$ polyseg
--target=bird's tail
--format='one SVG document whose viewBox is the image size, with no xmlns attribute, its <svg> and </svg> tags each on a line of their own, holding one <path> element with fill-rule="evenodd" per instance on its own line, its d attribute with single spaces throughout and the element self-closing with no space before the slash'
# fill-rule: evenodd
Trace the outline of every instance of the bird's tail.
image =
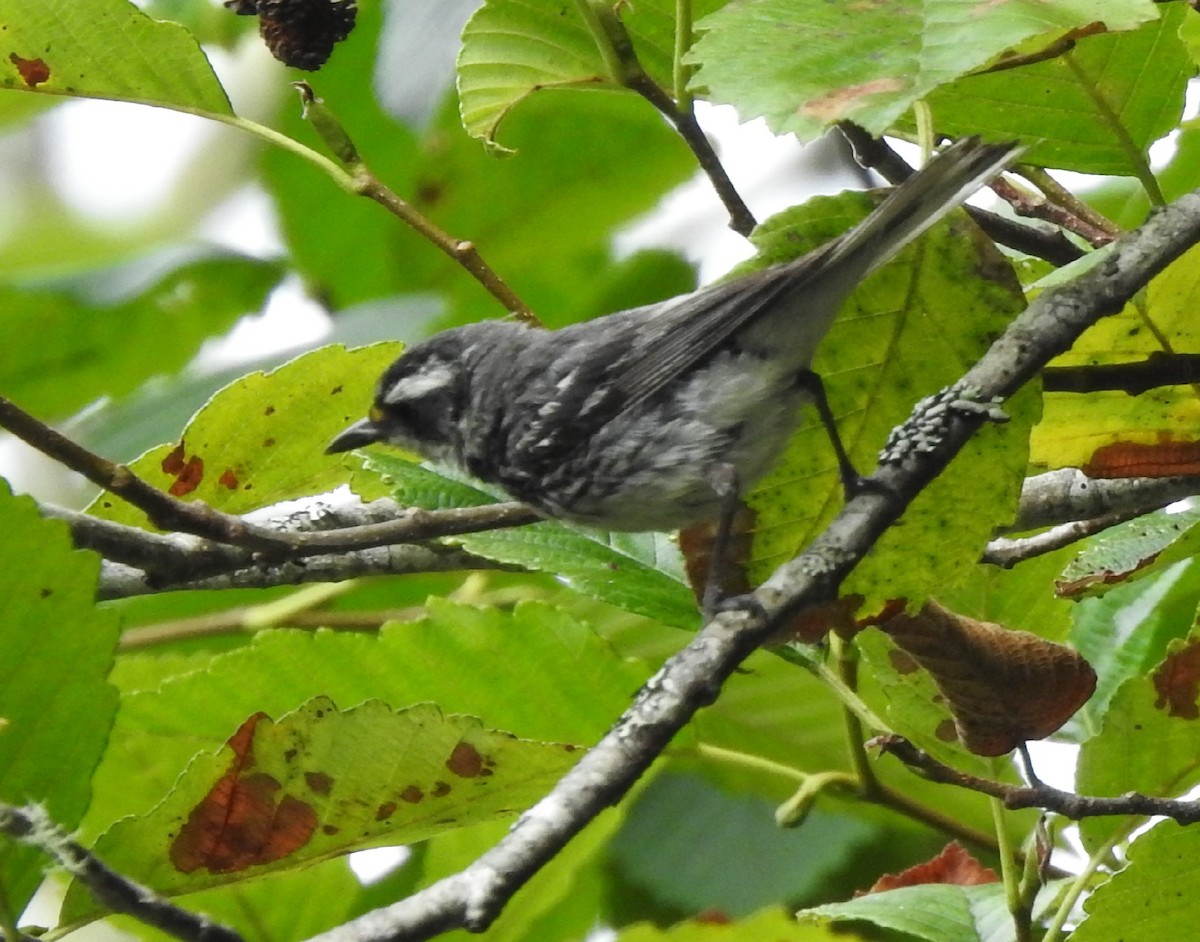
<svg viewBox="0 0 1200 942">
<path fill-rule="evenodd" d="M 899 185 L 863 222 L 827 247 L 827 256 L 820 261 L 820 267 L 827 269 L 856 259 L 862 261 L 862 267 L 856 271 L 857 278 L 863 278 L 890 261 L 909 242 L 916 238 L 962 203 L 1025 150 L 1024 146 L 1015 143 L 989 144 L 974 137 L 961 140 L 938 155 L 924 168 Z"/>
</svg>

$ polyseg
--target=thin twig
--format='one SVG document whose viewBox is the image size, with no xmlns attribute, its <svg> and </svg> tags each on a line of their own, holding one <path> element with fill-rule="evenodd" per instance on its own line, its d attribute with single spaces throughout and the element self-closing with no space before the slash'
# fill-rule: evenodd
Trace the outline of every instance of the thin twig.
<svg viewBox="0 0 1200 942">
<path fill-rule="evenodd" d="M 1018 216 L 1042 219 L 1078 235 L 1094 247 L 1101 247 L 1112 242 L 1118 233 L 1097 227 L 1091 220 L 1083 218 L 1071 209 L 1022 188 L 1001 177 L 992 182 L 991 187 L 998 196 L 1010 205 Z"/>
<path fill-rule="evenodd" d="M 208 576 L 168 581 L 160 575 L 150 577 L 142 570 L 115 563 L 102 563 L 96 594 L 97 599 L 103 601 L 173 590 L 209 591 L 236 588 L 266 588 L 341 581 L 369 576 L 458 572 L 485 570 L 518 571 L 517 567 L 489 560 L 450 546 L 401 544 L 346 552 L 340 552 L 274 562 L 266 562 Z"/>
<path fill-rule="evenodd" d="M 1123 231 L 1119 225 L 1098 211 L 1060 184 L 1044 168 L 1022 163 L 1013 169 L 1016 174 L 1023 177 L 1035 186 L 1051 201 L 1067 209 L 1079 218 L 1087 222 L 1097 229 L 1115 238 Z"/>
<path fill-rule="evenodd" d="M 393 521 L 321 533 L 288 532 L 247 522 L 244 518 L 221 512 L 200 502 L 185 502 L 151 486 L 125 466 L 102 458 L 0 397 L 0 425 L 33 447 L 144 512 L 154 526 L 265 554 L 268 558 L 295 557 L 421 541 L 480 530 L 524 525 L 543 519 L 533 510 L 516 502 L 436 511 L 408 507 Z M 113 550 L 130 543 L 130 531 L 111 527 L 96 527 L 88 537 Z M 143 554 L 144 549 L 126 546 L 125 552 Z M 140 558 L 123 560 L 137 564 L 147 560 Z"/>
<path fill-rule="evenodd" d="M 981 562 L 1008 569 L 1024 561 L 1053 552 L 1142 515 L 1141 510 L 1128 510 L 1090 519 L 1065 523 L 1031 536 L 1017 539 L 1001 537 L 995 538 L 988 543 L 980 558 Z"/>
<path fill-rule="evenodd" d="M 543 326 L 534 313 L 483 259 L 472 242 L 452 237 L 388 187 L 373 174 L 361 157 L 350 136 L 323 100 L 317 97 L 307 82 L 296 82 L 292 85 L 297 89 L 304 107 L 304 116 L 341 164 L 340 171 L 349 178 L 338 181 L 349 191 L 373 200 L 413 229 L 461 266 L 510 312 L 519 319 L 535 327 Z"/>
<path fill-rule="evenodd" d="M 679 103 L 658 85 L 642 66 L 631 39 L 619 15 L 620 4 L 597 3 L 592 0 L 576 0 L 576 7 L 588 28 L 607 67 L 612 81 L 639 94 L 668 119 L 693 153 L 730 216 L 730 228 L 747 237 L 757 225 L 757 221 L 738 193 L 688 103 Z"/>
<path fill-rule="evenodd" d="M 1200 802 L 1160 798 L 1132 792 L 1117 797 L 1085 796 L 1061 790 L 1040 782 L 1033 785 L 1012 785 L 962 772 L 940 762 L 901 736 L 878 737 L 875 743 L 883 753 L 893 755 L 928 780 L 977 792 L 999 799 L 1007 809 L 1039 808 L 1057 813 L 1072 820 L 1104 816 L 1159 816 L 1171 818 L 1181 824 L 1200 823 Z"/>
<path fill-rule="evenodd" d="M 692 111 L 679 109 L 672 98 L 643 70 L 626 78 L 625 85 L 643 97 L 670 121 L 694 155 L 730 216 L 730 229 L 747 237 L 757 225 L 756 219 L 741 197 Z"/>
<path fill-rule="evenodd" d="M 1134 396 L 1156 388 L 1177 385 L 1192 385 L 1200 383 L 1200 354 L 1158 351 L 1148 354 L 1144 359 L 1122 363 L 1079 366 L 1047 367 L 1043 372 L 1043 389 L 1049 392 L 1066 392 L 1083 394 L 1104 391 L 1121 391 Z"/>
</svg>

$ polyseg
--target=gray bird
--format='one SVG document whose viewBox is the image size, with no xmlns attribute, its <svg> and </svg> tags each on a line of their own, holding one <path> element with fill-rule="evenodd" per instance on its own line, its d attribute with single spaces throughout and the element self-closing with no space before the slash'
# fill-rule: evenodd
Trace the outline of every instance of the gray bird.
<svg viewBox="0 0 1200 942">
<path fill-rule="evenodd" d="M 326 449 L 332 454 L 379 442 L 394 445 L 465 472 L 552 517 L 622 531 L 672 530 L 720 517 L 730 501 L 717 480 L 734 481 L 741 491 L 765 474 L 784 449 L 807 401 L 815 401 L 833 441 L 847 487 L 857 479 L 840 443 L 811 358 L 845 300 L 857 285 L 1011 162 L 1022 148 L 965 139 L 950 147 L 890 193 L 868 217 L 848 232 L 798 259 L 655 304 L 615 313 L 550 332 L 509 320 L 488 321 L 447 330 L 411 347 L 383 373 L 368 417 L 348 426 Z"/>
</svg>

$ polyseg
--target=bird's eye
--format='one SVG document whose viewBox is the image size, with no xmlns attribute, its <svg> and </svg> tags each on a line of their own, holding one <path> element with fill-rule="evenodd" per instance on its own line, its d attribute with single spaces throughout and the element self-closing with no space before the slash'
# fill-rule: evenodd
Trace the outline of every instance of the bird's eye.
<svg viewBox="0 0 1200 942">
<path fill-rule="evenodd" d="M 403 428 L 409 435 L 418 440 L 435 440 L 438 436 L 437 417 L 429 402 L 422 400 L 412 402 L 402 402 L 389 405 L 389 415 L 391 420 Z"/>
</svg>

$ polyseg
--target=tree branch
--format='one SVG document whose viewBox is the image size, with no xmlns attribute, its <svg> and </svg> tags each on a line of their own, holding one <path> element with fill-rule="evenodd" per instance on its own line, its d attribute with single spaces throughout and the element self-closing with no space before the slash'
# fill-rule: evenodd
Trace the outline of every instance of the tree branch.
<svg viewBox="0 0 1200 942">
<path fill-rule="evenodd" d="M 1017 539 L 999 537 L 989 541 L 979 561 L 1009 569 L 1026 560 L 1050 553 L 1141 515 L 1142 511 L 1127 511 L 1090 519 L 1060 524 L 1045 531 L 1028 537 Z"/>
<path fill-rule="evenodd" d="M 514 567 L 468 553 L 457 548 L 432 545 L 399 544 L 346 552 L 324 554 L 277 562 L 263 562 L 212 575 L 168 581 L 149 575 L 143 570 L 117 563 L 102 562 L 96 600 L 105 601 L 171 590 L 214 590 L 236 588 L 264 588 L 339 581 L 370 576 L 482 570 L 520 571 Z"/>
<path fill-rule="evenodd" d="M 1117 515 L 1135 516 L 1159 509 L 1171 503 L 1200 493 L 1200 476 L 1149 477 L 1111 479 L 1090 478 L 1078 469 L 1064 468 L 1027 478 L 1023 485 L 1017 516 L 1011 525 L 1001 528 L 1002 532 L 1022 532 L 1065 523 Z"/>
<path fill-rule="evenodd" d="M 874 742 L 883 753 L 894 755 L 927 780 L 982 793 L 1000 799 L 1007 809 L 1016 810 L 1034 807 L 1057 813 L 1075 821 L 1088 817 L 1124 815 L 1169 817 L 1181 824 L 1200 823 L 1200 802 L 1158 798 L 1134 792 L 1115 797 L 1085 796 L 1055 788 L 1039 781 L 1026 786 L 1006 784 L 959 771 L 940 762 L 902 737 L 890 735 L 877 738 Z"/>
<path fill-rule="evenodd" d="M 1060 367 L 1047 367 L 1043 373 L 1044 390 L 1051 392 L 1087 393 L 1101 391 L 1124 391 L 1133 397 L 1154 388 L 1173 385 L 1191 385 L 1200 383 L 1200 354 L 1176 353 L 1158 350 L 1141 360 L 1123 363 Z"/>
<path fill-rule="evenodd" d="M 1116 241 L 1110 257 L 1071 284 L 1049 289 L 1036 299 L 943 399 L 950 407 L 916 412 L 889 448 L 874 478 L 884 486 L 857 494 L 807 551 L 777 570 L 740 610 L 722 613 L 709 623 L 645 685 L 613 729 L 537 804 L 523 815 L 507 836 L 465 869 L 405 899 L 315 937 L 313 942 L 413 942 L 457 926 L 482 931 L 494 920 L 508 898 L 601 810 L 622 797 L 696 711 L 713 700 L 726 677 L 794 611 L 832 597 L 838 585 L 920 490 L 946 466 L 986 417 L 980 410 L 954 406 L 965 397 L 985 402 L 1014 393 L 1097 319 L 1115 312 L 1151 278 L 1200 239 L 1200 193 L 1190 193 L 1162 211 L 1139 230 Z M 920 449 L 908 433 L 916 427 L 925 433 Z"/>
</svg>

